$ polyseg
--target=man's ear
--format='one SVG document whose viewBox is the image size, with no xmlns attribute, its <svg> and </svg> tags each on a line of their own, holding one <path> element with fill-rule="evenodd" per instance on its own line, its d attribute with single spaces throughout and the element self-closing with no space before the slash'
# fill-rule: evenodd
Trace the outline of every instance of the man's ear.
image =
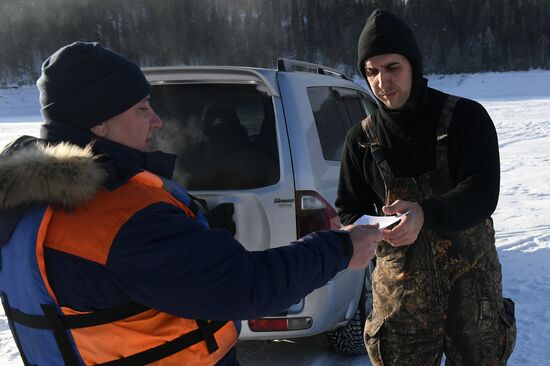
<svg viewBox="0 0 550 366">
<path fill-rule="evenodd" d="M 105 137 L 107 133 L 107 127 L 105 122 L 102 123 L 93 127 L 89 130 L 97 136 L 100 137 Z"/>
</svg>

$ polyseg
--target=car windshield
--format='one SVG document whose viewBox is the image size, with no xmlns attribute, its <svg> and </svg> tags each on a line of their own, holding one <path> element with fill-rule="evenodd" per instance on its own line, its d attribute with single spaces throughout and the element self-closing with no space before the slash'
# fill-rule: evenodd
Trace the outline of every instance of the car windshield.
<svg viewBox="0 0 550 366">
<path fill-rule="evenodd" d="M 164 122 L 164 126 L 156 136 L 154 141 L 155 149 L 178 155 L 174 179 L 190 190 L 217 190 L 258 188 L 274 184 L 279 181 L 279 164 L 276 131 L 272 99 L 261 88 L 253 85 L 201 84 L 164 84 L 154 86 L 151 96 L 151 105 Z"/>
</svg>

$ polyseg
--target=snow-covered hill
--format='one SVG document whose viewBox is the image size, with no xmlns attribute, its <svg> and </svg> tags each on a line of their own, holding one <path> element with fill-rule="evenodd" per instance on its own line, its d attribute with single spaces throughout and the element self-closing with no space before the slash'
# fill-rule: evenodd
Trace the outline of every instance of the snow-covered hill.
<svg viewBox="0 0 550 366">
<path fill-rule="evenodd" d="M 435 75 L 428 76 L 431 86 L 459 95 L 472 98 L 480 102 L 486 107 L 494 121 L 498 132 L 501 158 L 501 193 L 498 207 L 493 216 L 497 234 L 497 246 L 503 269 L 504 293 L 515 301 L 518 326 L 518 338 L 515 351 L 509 365 L 531 366 L 550 365 L 550 270 L 550 71 L 534 71 L 527 72 L 470 74 L 439 76 Z M 0 148 L 20 134 L 37 134 L 39 129 L 38 93 L 34 87 L 0 90 L 0 123 L 0 142 Z M 0 309 L 0 365 L 21 365 L 4 316 Z M 304 364 L 293 362 L 294 355 L 289 354 L 283 363 L 268 361 L 281 358 L 264 356 L 270 352 L 268 348 L 262 350 L 262 355 L 245 357 L 244 365 Z M 296 352 L 311 352 L 312 364 L 326 364 L 335 357 L 325 349 L 301 349 Z M 338 360 L 338 364 L 367 364 L 367 356 L 354 358 Z"/>
</svg>

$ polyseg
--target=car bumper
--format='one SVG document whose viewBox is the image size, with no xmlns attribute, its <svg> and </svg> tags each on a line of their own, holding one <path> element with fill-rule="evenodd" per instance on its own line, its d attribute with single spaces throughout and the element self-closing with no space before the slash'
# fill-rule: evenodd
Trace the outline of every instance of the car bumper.
<svg viewBox="0 0 550 366">
<path fill-rule="evenodd" d="M 302 337 L 311 336 L 325 332 L 344 324 L 353 315 L 358 304 L 365 275 L 365 270 L 355 270 L 347 269 L 339 273 L 330 281 L 324 286 L 314 291 L 303 299 L 303 307 L 298 304 L 285 311 L 286 315 L 278 315 L 273 317 L 298 318 L 303 318 L 310 317 L 312 321 L 311 327 L 307 329 L 280 331 L 254 332 L 250 328 L 247 320 L 242 321 L 242 328 L 239 338 L 246 340 L 279 339 Z"/>
</svg>

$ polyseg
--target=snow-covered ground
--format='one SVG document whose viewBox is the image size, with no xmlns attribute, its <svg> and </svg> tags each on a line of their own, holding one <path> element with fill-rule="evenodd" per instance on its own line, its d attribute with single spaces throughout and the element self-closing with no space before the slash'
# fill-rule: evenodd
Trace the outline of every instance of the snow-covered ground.
<svg viewBox="0 0 550 366">
<path fill-rule="evenodd" d="M 434 75 L 429 76 L 431 86 L 479 101 L 486 107 L 494 121 L 498 132 L 501 158 L 501 193 L 498 207 L 493 216 L 496 228 L 498 250 L 503 269 L 504 294 L 515 301 L 518 332 L 518 340 L 509 365 L 533 366 L 550 365 L 550 101 L 550 71 L 535 71 L 525 72 L 470 74 L 442 76 Z M 38 135 L 39 121 L 38 93 L 34 87 L 0 90 L 0 123 L 0 147 L 22 134 Z M 12 366 L 21 365 L 2 310 L 0 310 L 0 365 Z M 298 365 L 290 354 L 284 361 L 268 361 L 282 358 L 265 356 L 270 352 L 276 352 L 276 348 L 263 347 L 261 354 L 244 354 L 244 365 Z M 312 352 L 309 364 L 326 365 L 333 363 L 334 357 L 325 349 L 305 348 L 293 352 Z M 368 357 L 362 356 L 336 362 L 340 365 L 352 365 L 367 364 Z M 320 347 L 314 342 L 311 347 Z"/>
</svg>

